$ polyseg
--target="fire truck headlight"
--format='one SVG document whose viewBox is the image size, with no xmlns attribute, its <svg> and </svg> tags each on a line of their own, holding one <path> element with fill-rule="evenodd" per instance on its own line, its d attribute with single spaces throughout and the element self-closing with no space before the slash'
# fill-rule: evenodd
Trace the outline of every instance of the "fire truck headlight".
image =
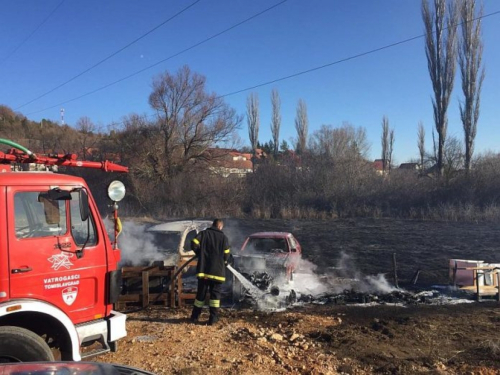
<svg viewBox="0 0 500 375">
<path fill-rule="evenodd" d="M 121 181 L 115 180 L 116 181 L 112 181 L 108 187 L 108 197 L 114 202 L 118 202 L 122 200 L 124 198 L 126 190 L 124 185 Z"/>
</svg>

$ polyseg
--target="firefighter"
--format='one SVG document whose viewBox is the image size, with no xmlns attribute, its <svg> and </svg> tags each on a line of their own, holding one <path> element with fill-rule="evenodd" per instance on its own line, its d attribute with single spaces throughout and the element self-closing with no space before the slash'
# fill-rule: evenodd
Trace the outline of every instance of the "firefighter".
<svg viewBox="0 0 500 375">
<path fill-rule="evenodd" d="M 219 312 L 222 285 L 225 281 L 225 267 L 230 259 L 230 250 L 227 237 L 222 231 L 224 225 L 222 219 L 215 219 L 211 227 L 199 233 L 191 242 L 191 248 L 197 254 L 198 258 L 196 273 L 198 280 L 198 285 L 196 297 L 191 317 L 191 322 L 197 322 L 206 298 L 207 291 L 210 295 L 209 305 L 210 315 L 208 325 L 215 325 L 219 319 L 218 310 Z"/>
</svg>

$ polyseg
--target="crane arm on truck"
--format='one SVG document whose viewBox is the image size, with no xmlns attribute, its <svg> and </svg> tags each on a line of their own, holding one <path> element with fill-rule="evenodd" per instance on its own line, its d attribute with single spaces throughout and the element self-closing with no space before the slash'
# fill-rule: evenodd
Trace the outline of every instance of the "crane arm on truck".
<svg viewBox="0 0 500 375">
<path fill-rule="evenodd" d="M 19 145 L 11 141 L 0 138 L 0 144 L 6 144 L 14 147 L 5 153 L 0 151 L 0 164 L 9 164 L 13 163 L 26 164 L 32 163 L 50 166 L 80 167 L 87 168 L 100 169 L 106 172 L 121 172 L 125 173 L 129 172 L 128 167 L 122 166 L 106 160 L 99 162 L 78 160 L 76 154 L 58 154 L 38 155 Z"/>
</svg>

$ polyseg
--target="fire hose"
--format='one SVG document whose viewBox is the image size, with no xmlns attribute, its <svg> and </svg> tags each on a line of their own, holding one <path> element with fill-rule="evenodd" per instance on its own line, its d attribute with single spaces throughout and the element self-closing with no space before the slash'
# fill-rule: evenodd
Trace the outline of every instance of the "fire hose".
<svg viewBox="0 0 500 375">
<path fill-rule="evenodd" d="M 128 314 L 142 311 L 149 307 L 150 305 L 155 303 L 158 301 L 162 294 L 166 293 L 171 284 L 176 280 L 179 275 L 187 265 L 193 261 L 199 255 L 195 255 L 184 263 L 174 274 L 172 278 L 171 278 L 160 292 L 153 301 L 151 301 L 145 306 L 135 309 L 122 312 L 125 314 Z"/>
<path fill-rule="evenodd" d="M 12 141 L 6 139 L 0 138 L 0 144 L 5 144 L 12 147 L 24 152 L 26 154 L 31 157 L 32 157 L 36 158 L 35 154 L 26 148 Z"/>
</svg>

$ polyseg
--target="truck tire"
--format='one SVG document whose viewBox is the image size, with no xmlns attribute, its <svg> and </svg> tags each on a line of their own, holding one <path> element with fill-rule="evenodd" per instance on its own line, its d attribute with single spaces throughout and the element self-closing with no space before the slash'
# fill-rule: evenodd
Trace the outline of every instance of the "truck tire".
<svg viewBox="0 0 500 375">
<path fill-rule="evenodd" d="M 33 332 L 23 328 L 12 326 L 0 327 L 0 363 L 17 362 L 48 361 L 54 361 L 53 353 L 45 341 L 39 336 Z"/>
</svg>

